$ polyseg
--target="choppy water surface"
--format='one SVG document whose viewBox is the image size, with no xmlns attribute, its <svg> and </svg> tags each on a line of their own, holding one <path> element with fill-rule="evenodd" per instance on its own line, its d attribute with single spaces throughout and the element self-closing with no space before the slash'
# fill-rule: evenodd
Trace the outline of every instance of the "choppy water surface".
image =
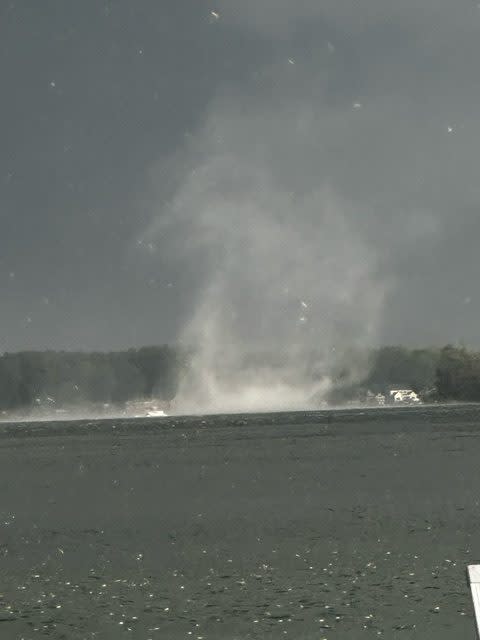
<svg viewBox="0 0 480 640">
<path fill-rule="evenodd" d="M 330 412 L 15 425 L 0 426 L 0 638 L 116 639 L 120 637 L 220 639 L 273 638 L 315 639 L 400 638 L 444 639 L 473 637 L 473 623 L 464 566 L 480 560 L 480 410 L 479 406 L 360 410 Z"/>
</svg>

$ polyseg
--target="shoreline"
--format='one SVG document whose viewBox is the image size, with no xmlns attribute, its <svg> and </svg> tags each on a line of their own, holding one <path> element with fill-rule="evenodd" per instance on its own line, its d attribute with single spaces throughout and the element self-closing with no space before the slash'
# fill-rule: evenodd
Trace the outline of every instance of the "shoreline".
<svg viewBox="0 0 480 640">
<path fill-rule="evenodd" d="M 125 422 L 161 422 L 178 419 L 217 419 L 223 417 L 233 418 L 264 416 L 281 416 L 313 414 L 317 415 L 346 414 L 353 412 L 360 417 L 364 413 L 383 413 L 408 412 L 415 413 L 423 411 L 450 408 L 474 408 L 480 406 L 480 402 L 469 402 L 447 401 L 448 402 L 424 403 L 414 405 L 404 404 L 376 406 L 368 405 L 341 405 L 317 408 L 309 408 L 285 410 L 270 410 L 245 412 L 240 410 L 236 411 L 204 413 L 170 413 L 163 416 L 149 416 L 127 415 L 123 413 L 101 414 L 85 413 L 56 414 L 39 416 L 35 415 L 23 416 L 0 417 L 0 425 L 41 424 L 45 423 L 100 422 L 118 421 Z"/>
</svg>

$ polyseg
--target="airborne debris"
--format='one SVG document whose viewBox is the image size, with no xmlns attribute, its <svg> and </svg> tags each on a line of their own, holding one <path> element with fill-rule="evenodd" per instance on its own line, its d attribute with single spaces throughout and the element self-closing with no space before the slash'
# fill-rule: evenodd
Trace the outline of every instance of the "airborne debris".
<svg viewBox="0 0 480 640">
<path fill-rule="evenodd" d="M 220 14 L 216 11 L 212 10 L 210 13 L 211 16 L 216 20 L 218 20 L 220 18 Z"/>
</svg>

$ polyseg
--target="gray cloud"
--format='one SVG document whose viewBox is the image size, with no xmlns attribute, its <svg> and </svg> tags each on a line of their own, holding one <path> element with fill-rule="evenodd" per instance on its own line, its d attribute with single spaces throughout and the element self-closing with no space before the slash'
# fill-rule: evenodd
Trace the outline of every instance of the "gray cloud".
<svg viewBox="0 0 480 640">
<path fill-rule="evenodd" d="M 239 3 L 234 0 L 220 0 L 217 4 L 221 19 L 249 28 L 269 37 L 287 37 L 300 28 L 313 22 L 318 28 L 318 22 L 324 22 L 335 27 L 341 32 L 349 34 L 369 30 L 374 25 L 387 25 L 396 23 L 403 27 L 408 26 L 422 29 L 423 33 L 447 33 L 459 28 L 471 30 L 476 28 L 471 22 L 478 17 L 478 8 L 474 3 L 463 1 L 454 6 L 447 0 L 424 0 L 420 3 L 410 0 L 406 0 L 400 3 L 380 0 L 365 0 L 361 2 L 354 0 L 344 0 L 340 2 L 333 0 L 249 0 Z"/>
<path fill-rule="evenodd" d="M 170 7 L 146 0 L 132 4 L 123 0 L 103 6 L 90 2 L 39 7 L 33 2 L 3 8 L 2 31 L 4 91 L 0 111 L 4 134 L 0 163 L 0 293 L 2 301 L 3 348 L 50 347 L 108 348 L 174 339 L 204 307 L 195 304 L 209 287 L 213 258 L 223 263 L 222 247 L 228 238 L 239 261 L 250 258 L 238 241 L 243 232 L 264 261 L 279 254 L 278 240 L 293 235 L 295 248 L 305 244 L 308 268 L 301 274 L 301 259 L 291 272 L 295 287 L 303 276 L 311 292 L 311 265 L 320 270 L 331 249 L 340 260 L 340 236 L 349 236 L 344 262 L 365 265 L 371 294 L 378 292 L 383 304 L 372 302 L 372 331 L 364 330 L 369 318 L 360 304 L 358 328 L 345 327 L 345 336 L 393 342 L 435 343 L 461 339 L 478 346 L 477 315 L 480 310 L 475 259 L 479 226 L 478 151 L 480 139 L 476 108 L 480 98 L 476 67 L 480 48 L 478 6 L 469 2 L 353 2 L 219 1 L 213 4 L 183 0 Z M 253 276 L 248 269 L 238 275 L 239 293 L 233 304 L 242 307 Z M 243 310 L 244 328 L 254 326 L 258 304 Z M 240 236 L 228 234 L 236 220 L 232 207 L 241 212 Z M 267 289 L 273 277 L 266 272 L 258 292 Z M 339 269 L 337 283 L 349 282 L 346 269 Z M 269 229 L 274 233 L 270 248 L 262 248 Z M 308 326 L 330 327 L 320 317 Z M 330 205 L 339 218 L 324 218 Z M 279 322 L 278 337 L 291 335 Z M 226 282 L 242 270 L 234 264 Z"/>
</svg>

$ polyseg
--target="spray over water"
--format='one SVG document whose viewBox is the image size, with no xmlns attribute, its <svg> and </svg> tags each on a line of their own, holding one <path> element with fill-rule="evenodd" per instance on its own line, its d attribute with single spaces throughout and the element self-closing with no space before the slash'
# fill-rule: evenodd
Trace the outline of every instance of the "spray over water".
<svg viewBox="0 0 480 640">
<path fill-rule="evenodd" d="M 147 233 L 147 237 L 161 246 L 164 257 L 180 271 L 187 269 L 195 272 L 195 291 L 188 291 L 190 312 L 179 330 L 179 341 L 193 348 L 194 356 L 188 373 L 181 383 L 174 407 L 179 412 L 225 412 L 300 409 L 317 405 L 331 388 L 330 372 L 345 348 L 364 348 L 376 339 L 386 285 L 378 275 L 375 256 L 354 222 L 359 213 L 352 204 L 337 196 L 326 186 L 296 189 L 294 184 L 282 180 L 275 159 L 266 159 L 264 145 L 255 140 L 247 126 L 244 137 L 231 136 L 232 127 L 241 130 L 233 114 L 221 118 L 211 117 L 196 140 L 195 161 L 167 207 L 163 209 Z M 361 361 L 351 368 L 351 375 L 362 377 L 365 363 Z"/>
</svg>

